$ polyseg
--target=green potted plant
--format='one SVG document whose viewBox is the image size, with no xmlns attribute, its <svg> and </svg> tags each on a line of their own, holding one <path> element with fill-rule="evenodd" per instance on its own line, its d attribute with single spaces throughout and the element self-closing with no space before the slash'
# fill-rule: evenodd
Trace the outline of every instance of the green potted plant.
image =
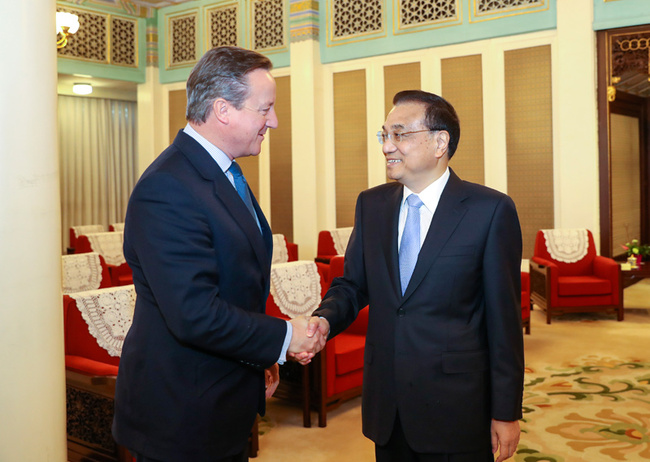
<svg viewBox="0 0 650 462">
<path fill-rule="evenodd" d="M 650 259 L 650 245 L 646 244 L 640 244 L 639 239 L 633 239 L 621 247 L 626 251 L 628 257 L 635 257 L 637 266 L 640 265 L 643 259 Z"/>
</svg>

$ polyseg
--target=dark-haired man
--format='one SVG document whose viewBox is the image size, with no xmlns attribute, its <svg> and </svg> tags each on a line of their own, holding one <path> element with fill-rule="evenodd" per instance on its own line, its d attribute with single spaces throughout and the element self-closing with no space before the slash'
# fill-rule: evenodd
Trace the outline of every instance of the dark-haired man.
<svg viewBox="0 0 650 462">
<path fill-rule="evenodd" d="M 490 188 L 462 181 L 448 166 L 460 139 L 460 124 L 454 108 L 440 96 L 420 91 L 403 91 L 394 96 L 394 106 L 378 136 L 383 147 L 388 177 L 396 181 L 361 192 L 357 202 L 354 228 L 346 251 L 343 277 L 335 279 L 310 324 L 310 330 L 333 336 L 347 328 L 362 307 L 370 304 L 363 383 L 363 433 L 375 442 L 377 462 L 494 462 L 493 452 L 500 448 L 499 462 L 513 455 L 519 438 L 523 384 L 523 347 L 520 306 L 521 233 L 515 206 L 509 197 Z"/>
<path fill-rule="evenodd" d="M 273 234 L 235 159 L 259 154 L 266 130 L 278 126 L 274 107 L 276 90 L 269 59 L 255 52 L 235 47 L 222 47 L 209 50 L 194 67 L 187 82 L 187 126 L 143 174 L 130 197 L 125 223 L 124 254 L 132 270 L 137 296 L 133 322 L 124 343 L 116 388 L 113 433 L 117 442 L 135 454 L 138 462 L 239 462 L 247 460 L 247 440 L 257 412 L 264 414 L 265 398 L 274 392 L 278 379 L 277 363 L 285 360 L 287 354 L 305 352 L 305 361 L 325 344 L 321 335 L 306 338 L 307 318 L 287 322 L 263 314 L 268 297 Z"/>
</svg>

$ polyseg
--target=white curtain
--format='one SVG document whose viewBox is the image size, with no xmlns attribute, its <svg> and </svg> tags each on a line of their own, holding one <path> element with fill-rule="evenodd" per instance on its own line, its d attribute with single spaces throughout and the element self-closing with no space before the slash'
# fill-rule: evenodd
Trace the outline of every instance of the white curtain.
<svg viewBox="0 0 650 462">
<path fill-rule="evenodd" d="M 136 180 L 137 155 L 136 150 L 136 103 L 132 102 L 94 98 L 87 98 L 58 95 L 58 118 L 61 186 L 62 222 L 63 249 L 67 247 L 70 226 L 101 224 L 108 230 L 108 223 L 124 221 L 128 199 Z"/>
</svg>

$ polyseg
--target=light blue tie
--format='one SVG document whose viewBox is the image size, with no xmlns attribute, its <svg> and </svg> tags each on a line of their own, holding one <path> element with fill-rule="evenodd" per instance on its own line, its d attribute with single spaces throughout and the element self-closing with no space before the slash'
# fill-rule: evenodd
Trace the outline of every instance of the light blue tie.
<svg viewBox="0 0 650 462">
<path fill-rule="evenodd" d="M 399 266 L 402 295 L 404 295 L 415 267 L 420 249 L 420 207 L 424 204 L 416 194 L 412 194 L 407 197 L 408 212 L 405 225 L 402 236 L 399 252 Z"/>
<path fill-rule="evenodd" d="M 256 221 L 256 222 L 260 228 L 259 221 L 252 202 L 246 180 L 240 167 L 234 160 L 228 170 L 232 174 L 234 181 L 235 187 L 237 192 L 252 215 Z"/>
</svg>

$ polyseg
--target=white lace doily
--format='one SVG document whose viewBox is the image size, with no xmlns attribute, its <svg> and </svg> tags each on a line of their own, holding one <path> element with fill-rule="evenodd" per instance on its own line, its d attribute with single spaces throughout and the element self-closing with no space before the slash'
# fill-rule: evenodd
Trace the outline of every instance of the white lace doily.
<svg viewBox="0 0 650 462">
<path fill-rule="evenodd" d="M 573 263 L 579 261 L 587 255 L 589 246 L 588 234 L 586 229 L 548 229 L 542 231 L 544 235 L 547 249 L 552 258 L 560 262 Z"/>
<path fill-rule="evenodd" d="M 126 225 L 122 222 L 123 223 L 111 223 L 112 228 L 113 226 L 113 231 L 119 232 L 123 232 L 124 230 L 124 225 Z"/>
<path fill-rule="evenodd" d="M 283 234 L 273 234 L 273 247 L 272 264 L 284 263 L 288 262 L 288 252 L 285 238 Z"/>
<path fill-rule="evenodd" d="M 340 255 L 344 255 L 347 248 L 348 243 L 353 227 L 348 227 L 346 228 L 338 228 L 330 231 L 334 244 L 336 252 Z"/>
<path fill-rule="evenodd" d="M 72 228 L 75 234 L 76 239 L 81 235 L 91 233 L 105 232 L 105 229 L 103 225 L 81 225 L 79 226 L 73 226 Z"/>
<path fill-rule="evenodd" d="M 107 264 L 111 265 L 118 266 L 126 262 L 123 253 L 123 232 L 102 232 L 100 233 L 92 233 L 85 235 L 88 237 L 92 250 L 103 256 Z"/>
<path fill-rule="evenodd" d="M 62 256 L 62 289 L 64 294 L 98 289 L 102 281 L 102 269 L 99 254 L 92 252 L 88 253 L 67 255 Z"/>
<path fill-rule="evenodd" d="M 272 265 L 270 291 L 281 312 L 291 318 L 311 314 L 319 305 L 321 298 L 321 286 L 316 264 L 310 261 L 298 261 Z"/>
<path fill-rule="evenodd" d="M 134 285 L 129 285 L 116 288 L 108 288 L 72 294 L 69 295 L 77 302 L 77 306 L 88 326 L 90 334 L 97 339 L 98 345 L 105 349 L 112 356 L 117 357 L 121 355 L 122 348 L 125 337 L 131 325 L 134 311 L 136 296 Z"/>
</svg>

